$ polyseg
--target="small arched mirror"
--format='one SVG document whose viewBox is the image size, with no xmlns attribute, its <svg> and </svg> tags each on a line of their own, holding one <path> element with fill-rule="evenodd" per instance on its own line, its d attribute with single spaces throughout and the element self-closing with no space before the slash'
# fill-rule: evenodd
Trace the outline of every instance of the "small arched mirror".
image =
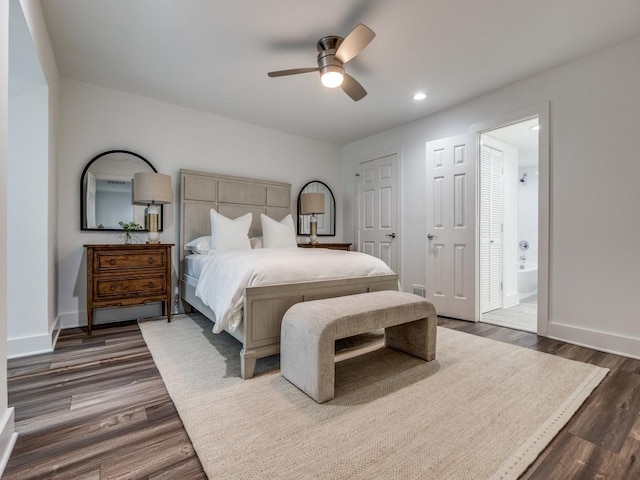
<svg viewBox="0 0 640 480">
<path fill-rule="evenodd" d="M 132 221 L 145 226 L 145 214 L 146 206 L 132 205 L 132 180 L 135 173 L 142 172 L 157 172 L 156 168 L 145 158 L 133 152 L 122 150 L 110 150 L 93 157 L 88 163 L 82 172 L 80 189 L 81 195 L 81 230 L 118 231 L 124 231 L 118 222 L 128 223 Z M 163 230 L 163 209 L 160 208 L 159 231 Z"/>
<path fill-rule="evenodd" d="M 310 215 L 301 215 L 301 195 L 307 193 L 320 193 L 324 194 L 324 213 L 317 214 L 317 236 L 335 236 L 336 214 L 336 210 L 335 199 L 331 190 L 326 184 L 320 181 L 310 181 L 301 190 L 298 196 L 297 203 L 297 235 L 310 235 Z"/>
</svg>

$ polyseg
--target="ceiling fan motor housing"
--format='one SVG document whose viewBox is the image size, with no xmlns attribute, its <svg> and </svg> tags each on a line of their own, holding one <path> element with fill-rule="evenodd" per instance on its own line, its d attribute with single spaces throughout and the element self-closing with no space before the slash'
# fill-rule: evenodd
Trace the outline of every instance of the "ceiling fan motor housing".
<svg viewBox="0 0 640 480">
<path fill-rule="evenodd" d="M 320 75 L 330 72 L 337 72 L 344 75 L 344 70 L 343 63 L 335 57 L 336 51 L 342 42 L 344 38 L 336 36 L 327 36 L 319 40 L 317 44 L 317 48 L 319 52 L 317 59 Z"/>
</svg>

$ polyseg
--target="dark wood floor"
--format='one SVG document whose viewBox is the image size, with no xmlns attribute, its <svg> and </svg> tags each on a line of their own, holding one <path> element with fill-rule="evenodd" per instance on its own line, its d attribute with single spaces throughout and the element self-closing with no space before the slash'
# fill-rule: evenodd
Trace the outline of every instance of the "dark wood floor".
<svg viewBox="0 0 640 480">
<path fill-rule="evenodd" d="M 13 360 L 8 363 L 9 404 L 15 407 L 16 429 L 20 434 L 3 479 L 206 479 L 197 457 L 136 324 L 120 325 L 96 330 L 92 337 L 87 337 L 81 329 L 74 329 L 63 332 L 54 353 Z M 440 319 L 442 326 L 549 353 L 606 367 L 612 370 L 574 417 L 523 476 L 528 479 L 640 479 L 640 361 L 596 351 L 496 326 Z"/>
</svg>

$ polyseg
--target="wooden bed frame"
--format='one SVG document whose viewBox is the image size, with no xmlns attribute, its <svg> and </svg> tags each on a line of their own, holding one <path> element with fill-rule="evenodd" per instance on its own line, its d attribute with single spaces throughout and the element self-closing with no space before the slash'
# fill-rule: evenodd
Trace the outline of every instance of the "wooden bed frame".
<svg viewBox="0 0 640 480">
<path fill-rule="evenodd" d="M 184 273 L 183 259 L 185 254 L 184 245 L 197 237 L 210 234 L 210 209 L 214 208 L 221 214 L 233 219 L 250 211 L 254 215 L 249 233 L 250 237 L 261 235 L 260 213 L 264 213 L 279 221 L 291 212 L 291 184 L 186 170 L 180 170 L 180 280 L 182 301 L 215 322 L 215 315 L 195 294 L 195 280 Z M 257 359 L 276 354 L 280 352 L 280 329 L 283 315 L 293 304 L 306 301 L 374 291 L 398 289 L 398 274 L 383 275 L 334 280 L 252 287 L 246 287 L 242 322 L 236 330 L 227 332 L 240 341 L 243 347 L 240 353 L 242 379 L 252 378 Z"/>
</svg>

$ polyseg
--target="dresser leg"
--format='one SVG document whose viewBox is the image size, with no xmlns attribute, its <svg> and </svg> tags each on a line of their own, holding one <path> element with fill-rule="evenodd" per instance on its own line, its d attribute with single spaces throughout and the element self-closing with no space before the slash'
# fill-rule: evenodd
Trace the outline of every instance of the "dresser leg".
<svg viewBox="0 0 640 480">
<path fill-rule="evenodd" d="M 93 308 L 88 308 L 87 310 L 88 334 L 90 336 L 92 335 L 92 331 L 93 313 Z"/>
</svg>

